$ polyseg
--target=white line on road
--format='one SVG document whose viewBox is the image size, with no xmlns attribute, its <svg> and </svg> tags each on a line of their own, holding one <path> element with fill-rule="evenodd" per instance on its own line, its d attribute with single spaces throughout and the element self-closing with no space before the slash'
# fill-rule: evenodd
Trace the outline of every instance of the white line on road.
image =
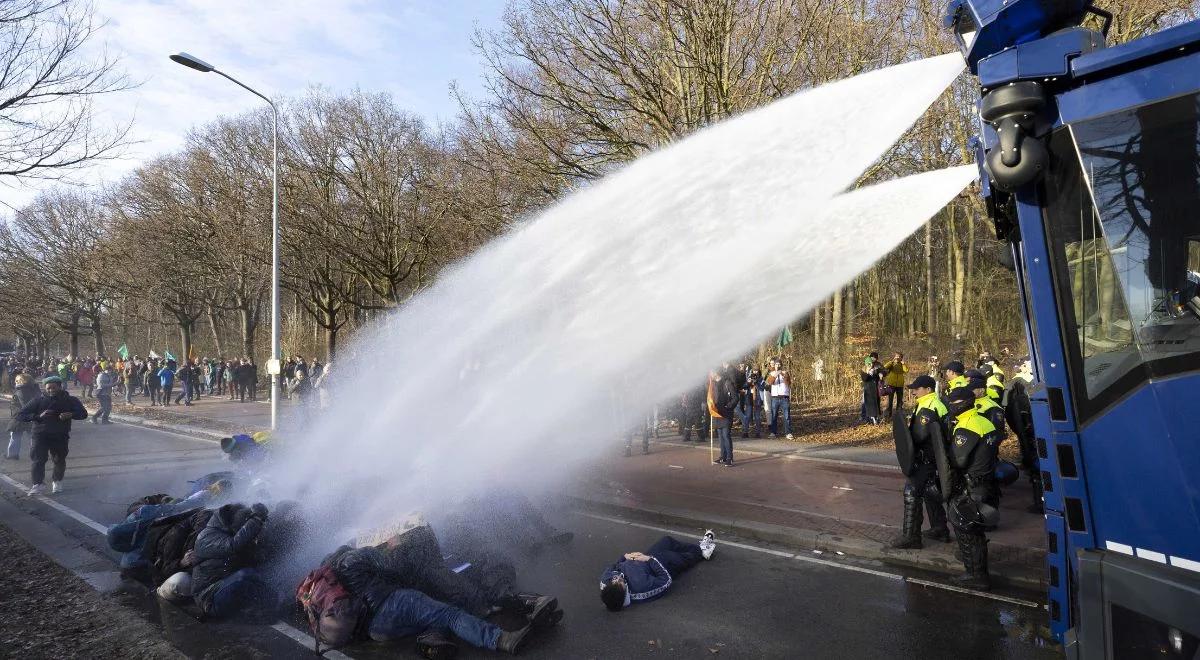
<svg viewBox="0 0 1200 660">
<path fill-rule="evenodd" d="M 743 543 L 721 541 L 720 544 L 779 557 L 817 564 L 850 571 L 868 574 L 888 579 L 926 586 L 1035 609 L 1042 609 L 1041 605 L 1036 602 L 989 593 L 901 575 L 808 556 L 797 553 L 781 551 Z M 686 537 L 688 532 L 665 528 L 577 510 L 580 515 L 591 518 L 650 530 L 679 535 Z"/>
<path fill-rule="evenodd" d="M 680 466 L 671 464 L 667 466 L 672 469 L 685 469 L 684 466 Z"/>
<path fill-rule="evenodd" d="M 315 642 L 314 638 L 287 624 L 281 622 L 271 626 L 271 628 L 292 639 L 298 643 L 311 649 L 315 647 Z M 321 651 L 321 656 L 325 658 L 330 658 L 334 660 L 351 660 L 350 657 L 334 649 L 330 649 Z"/>
<path fill-rule="evenodd" d="M 101 534 L 107 534 L 107 528 L 93 520 L 49 498 L 45 496 L 39 495 L 36 499 L 75 520 L 85 525 Z M 2 480 L 17 490 L 23 492 L 27 492 L 30 487 L 13 479 L 7 475 L 0 474 L 0 480 Z"/>
<path fill-rule="evenodd" d="M 914 578 L 908 578 L 908 582 L 915 584 L 983 597 L 1003 602 L 1036 609 L 1041 609 L 1041 605 L 1035 602 L 1021 599 L 1003 596 L 935 582 Z"/>
<path fill-rule="evenodd" d="M 45 496 L 37 496 L 36 499 L 94 530 L 103 535 L 107 535 L 107 528 L 88 517 Z M 314 639 L 301 631 L 285 623 L 281 622 L 270 627 L 310 650 L 314 646 Z M 7 475 L 0 474 L 0 480 L 21 492 L 26 492 L 29 487 L 13 479 Z M 351 657 L 335 650 L 328 650 L 323 652 L 323 657 L 335 660 L 352 660 Z"/>
</svg>

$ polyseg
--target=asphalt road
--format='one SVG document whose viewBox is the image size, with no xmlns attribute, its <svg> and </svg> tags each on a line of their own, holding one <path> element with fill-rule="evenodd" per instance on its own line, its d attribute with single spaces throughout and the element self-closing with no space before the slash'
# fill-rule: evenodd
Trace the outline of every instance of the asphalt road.
<svg viewBox="0 0 1200 660">
<path fill-rule="evenodd" d="M 522 657 L 538 658 L 718 657 L 757 658 L 1057 658 L 1060 651 L 1042 642 L 1036 631 L 1046 624 L 1043 610 L 919 585 L 896 578 L 815 563 L 760 547 L 735 547 L 719 539 L 716 556 L 678 579 L 665 598 L 612 614 L 599 601 L 597 583 L 602 568 L 623 552 L 647 549 L 664 531 L 578 512 L 552 512 L 552 522 L 577 534 L 573 543 L 518 562 L 521 588 L 557 595 L 567 616 L 560 626 L 532 639 Z M 225 467 L 216 444 L 144 428 L 120 425 L 98 426 L 83 423 L 73 433 L 65 493 L 53 498 L 69 509 L 105 525 L 120 519 L 128 502 L 151 492 L 180 493 L 187 480 Z M 193 657 L 305 657 L 305 649 L 269 628 L 223 627 L 199 623 L 181 611 L 133 594 L 123 599 L 162 627 L 170 639 Z M 342 650 L 352 658 L 416 657 L 411 644 L 364 643 Z M 36 502 L 24 502 L 20 507 L 80 537 L 81 523 Z M 28 484 L 27 447 L 20 463 L 0 461 L 4 474 Z M 459 657 L 497 657 L 492 653 L 462 648 Z M 696 537 L 703 530 L 680 530 L 685 537 Z"/>
</svg>

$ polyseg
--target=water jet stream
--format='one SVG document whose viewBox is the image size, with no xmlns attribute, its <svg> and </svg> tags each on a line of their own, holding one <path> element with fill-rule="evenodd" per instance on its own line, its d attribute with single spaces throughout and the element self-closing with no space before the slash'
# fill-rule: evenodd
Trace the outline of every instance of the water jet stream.
<svg viewBox="0 0 1200 660">
<path fill-rule="evenodd" d="M 926 109 L 962 70 L 961 56 L 951 54 L 881 70 L 806 91 L 722 123 L 647 156 L 561 202 L 442 275 L 437 284 L 360 337 L 333 364 L 342 382 L 330 409 L 289 443 L 296 447 L 278 461 L 272 478 L 279 495 L 332 504 L 355 494 L 353 511 L 330 511 L 325 539 L 339 539 L 412 510 L 428 510 L 463 492 L 497 482 L 560 483 L 597 456 L 617 449 L 615 432 L 643 410 L 699 383 L 711 364 L 734 357 L 812 307 L 899 244 L 975 177 L 970 166 L 928 173 L 841 195 Z M 626 404 L 616 419 L 606 419 L 615 391 Z"/>
</svg>

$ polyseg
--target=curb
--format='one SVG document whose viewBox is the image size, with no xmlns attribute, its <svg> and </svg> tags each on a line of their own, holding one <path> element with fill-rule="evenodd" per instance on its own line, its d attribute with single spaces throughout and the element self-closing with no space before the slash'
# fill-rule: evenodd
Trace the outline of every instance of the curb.
<svg viewBox="0 0 1200 660">
<path fill-rule="evenodd" d="M 738 520 L 718 515 L 676 508 L 639 506 L 619 499 L 598 495 L 567 495 L 580 508 L 613 515 L 631 517 L 659 524 L 704 529 L 776 544 L 802 551 L 841 552 L 850 557 L 878 561 L 885 564 L 951 575 L 962 574 L 961 563 L 953 558 L 954 544 L 931 543 L 923 550 L 897 550 L 884 547 L 883 543 L 869 539 L 853 538 L 825 531 L 804 529 L 746 520 Z M 989 561 L 993 583 L 1001 586 L 1044 591 L 1044 551 L 1031 548 L 1022 548 L 991 542 Z M 944 546 L 945 552 L 930 552 L 933 546 Z M 881 531 L 894 531 L 881 525 Z"/>
<path fill-rule="evenodd" d="M 129 425 L 140 426 L 192 436 L 202 440 L 211 441 L 217 441 L 231 434 L 213 431 L 199 427 L 176 424 L 123 414 L 111 413 L 110 420 Z"/>
</svg>

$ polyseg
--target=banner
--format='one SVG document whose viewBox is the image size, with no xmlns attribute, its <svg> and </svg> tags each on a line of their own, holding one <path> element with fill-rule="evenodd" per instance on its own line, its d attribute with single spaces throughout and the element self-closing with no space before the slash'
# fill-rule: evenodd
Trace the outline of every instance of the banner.
<svg viewBox="0 0 1200 660">
<path fill-rule="evenodd" d="M 781 349 L 785 347 L 793 341 L 793 336 L 789 326 L 787 326 L 781 331 L 777 341 L 777 347 Z"/>
<path fill-rule="evenodd" d="M 128 359 L 129 355 L 129 351 L 126 344 L 122 344 L 117 350 L 118 355 L 124 360 Z"/>
<path fill-rule="evenodd" d="M 151 350 L 147 356 L 151 359 L 159 359 L 162 357 L 158 354 L 153 350 Z"/>
</svg>

